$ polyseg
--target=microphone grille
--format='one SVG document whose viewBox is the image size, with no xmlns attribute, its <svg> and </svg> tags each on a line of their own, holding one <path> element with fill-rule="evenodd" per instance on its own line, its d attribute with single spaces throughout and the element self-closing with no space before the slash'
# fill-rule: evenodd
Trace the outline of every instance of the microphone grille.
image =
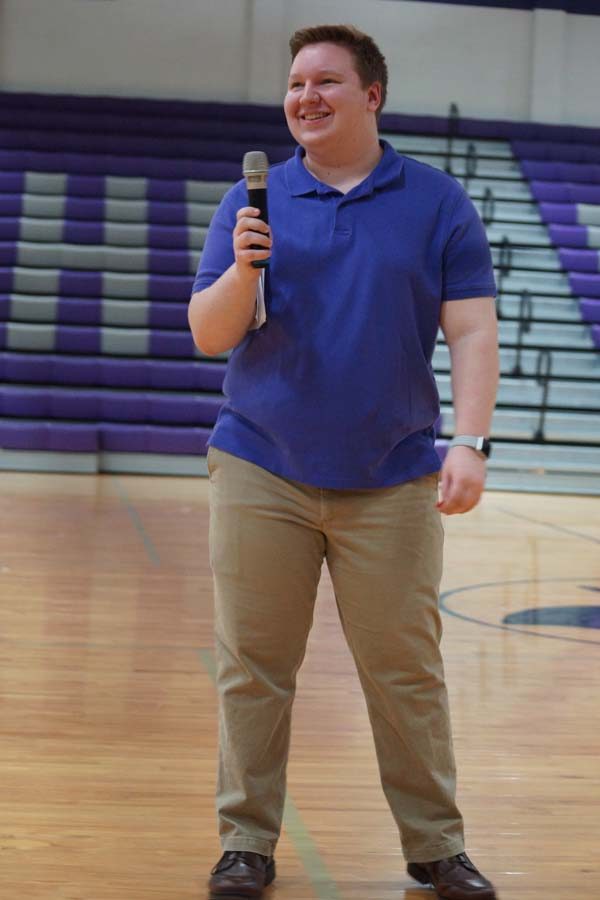
<svg viewBox="0 0 600 900">
<path fill-rule="evenodd" d="M 243 161 L 243 171 L 244 175 L 251 173 L 262 172 L 267 172 L 269 167 L 267 155 L 262 151 L 249 151 L 244 154 Z"/>
</svg>

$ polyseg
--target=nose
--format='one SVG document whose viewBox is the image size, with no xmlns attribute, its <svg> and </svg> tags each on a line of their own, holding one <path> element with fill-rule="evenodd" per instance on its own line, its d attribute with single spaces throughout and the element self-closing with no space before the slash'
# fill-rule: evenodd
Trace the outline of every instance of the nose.
<svg viewBox="0 0 600 900">
<path fill-rule="evenodd" d="M 302 92 L 300 100 L 305 103 L 311 103 L 317 101 L 319 97 L 315 84 L 308 80 L 305 83 L 304 88 Z"/>
</svg>

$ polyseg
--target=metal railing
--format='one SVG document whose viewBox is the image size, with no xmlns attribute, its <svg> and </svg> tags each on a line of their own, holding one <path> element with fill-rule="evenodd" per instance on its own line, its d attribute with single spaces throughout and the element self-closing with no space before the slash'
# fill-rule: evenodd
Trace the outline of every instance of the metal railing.
<svg viewBox="0 0 600 900">
<path fill-rule="evenodd" d="M 482 221 L 486 227 L 492 224 L 495 216 L 495 198 L 491 188 L 487 187 L 484 193 L 482 203 Z"/>
<path fill-rule="evenodd" d="M 467 147 L 465 166 L 464 186 L 466 191 L 469 192 L 469 183 L 472 178 L 476 177 L 478 164 L 478 158 L 477 149 L 474 143 L 470 142 Z"/>
<path fill-rule="evenodd" d="M 548 397 L 550 381 L 552 373 L 552 353 L 550 349 L 546 348 L 540 351 L 537 358 L 536 367 L 536 383 L 542 387 L 542 398 L 540 406 L 540 417 L 538 422 L 538 426 L 533 437 L 534 441 L 545 442 L 545 433 L 544 429 L 546 414 L 548 406 Z"/>
<path fill-rule="evenodd" d="M 511 372 L 511 375 L 519 376 L 523 374 L 521 366 L 521 359 L 523 344 L 523 336 L 530 332 L 533 311 L 530 291 L 524 290 L 520 298 L 519 317 L 515 364 Z"/>
<path fill-rule="evenodd" d="M 504 279 L 509 276 L 512 269 L 513 257 L 513 249 L 509 238 L 505 235 L 502 239 L 499 255 L 498 264 L 499 275 L 498 280 L 497 313 L 499 319 L 502 318 L 502 311 L 500 303 L 500 298 L 502 294 Z"/>
<path fill-rule="evenodd" d="M 447 174 L 453 175 L 452 164 L 453 141 L 457 134 L 459 129 L 460 116 L 459 109 L 456 103 L 452 103 L 449 108 L 447 132 L 447 141 L 445 165 L 445 170 Z"/>
</svg>

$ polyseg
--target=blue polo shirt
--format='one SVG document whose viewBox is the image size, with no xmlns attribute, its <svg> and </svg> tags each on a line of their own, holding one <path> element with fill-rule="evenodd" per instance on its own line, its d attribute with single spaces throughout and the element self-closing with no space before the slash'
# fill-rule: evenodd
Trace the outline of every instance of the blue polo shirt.
<svg viewBox="0 0 600 900">
<path fill-rule="evenodd" d="M 265 282 L 266 323 L 248 333 L 230 355 L 223 390 L 226 399 L 208 443 L 281 476 L 323 488 L 353 489 L 389 486 L 440 470 L 440 462 L 434 447 L 434 424 L 439 414 L 439 399 L 431 363 L 439 325 L 442 302 L 496 294 L 491 256 L 484 227 L 467 193 L 451 176 L 399 153 L 382 140 L 383 156 L 368 177 L 346 194 L 318 180 L 304 167 L 302 147 L 288 161 L 270 167 L 268 186 L 269 219 L 274 244 Z M 243 179 L 229 190 L 212 218 L 193 288 L 195 292 L 210 286 L 234 261 L 232 235 L 238 209 L 249 204 Z"/>
</svg>

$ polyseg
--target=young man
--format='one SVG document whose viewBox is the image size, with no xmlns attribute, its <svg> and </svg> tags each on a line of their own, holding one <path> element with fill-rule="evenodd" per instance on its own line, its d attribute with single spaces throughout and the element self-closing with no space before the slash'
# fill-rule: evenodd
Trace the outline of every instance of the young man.
<svg viewBox="0 0 600 900">
<path fill-rule="evenodd" d="M 341 619 L 366 698 L 384 792 L 398 825 L 409 874 L 450 900 L 494 900 L 495 890 L 464 854 L 463 822 L 455 803 L 455 771 L 440 643 L 439 591 L 443 536 L 440 513 L 463 513 L 476 506 L 484 486 L 486 450 L 498 378 L 495 286 L 489 249 L 481 221 L 463 188 L 448 175 L 403 156 L 378 139 L 377 122 L 386 96 L 387 66 L 370 37 L 346 26 L 323 26 L 299 31 L 291 38 L 292 63 L 284 106 L 289 129 L 299 145 L 295 157 L 271 169 L 269 177 L 269 229 L 247 205 L 244 182 L 237 183 L 224 198 L 211 223 L 188 312 L 196 346 L 211 355 L 233 348 L 224 385 L 226 400 L 210 439 L 210 559 L 214 577 L 217 674 L 220 707 L 217 806 L 223 853 L 209 883 L 212 898 L 257 897 L 275 876 L 274 851 L 280 833 L 296 674 L 304 657 L 323 558 L 327 559 Z M 457 443 L 449 450 L 440 477 L 433 428 L 440 406 L 430 363 L 440 323 L 450 349 Z M 260 272 L 250 264 L 255 259 L 270 259 L 265 284 L 266 319 L 256 311 Z"/>
</svg>

